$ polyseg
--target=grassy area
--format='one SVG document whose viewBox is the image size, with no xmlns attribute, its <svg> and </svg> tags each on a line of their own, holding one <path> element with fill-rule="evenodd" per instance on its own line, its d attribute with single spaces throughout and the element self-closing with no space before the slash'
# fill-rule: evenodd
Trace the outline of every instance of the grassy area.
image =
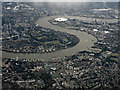
<svg viewBox="0 0 120 90">
<path fill-rule="evenodd" d="M 113 56 L 118 57 L 120 55 L 118 53 L 114 53 L 110 56 Z"/>
<path fill-rule="evenodd" d="M 111 57 L 110 60 L 117 61 L 118 59 L 119 58 L 115 58 Z"/>
<path fill-rule="evenodd" d="M 44 43 L 46 44 L 57 44 L 61 43 L 57 40 L 53 41 L 48 41 Z"/>
<path fill-rule="evenodd" d="M 49 38 L 45 36 L 40 37 L 42 36 L 36 38 L 39 40 L 43 38 Z"/>
</svg>

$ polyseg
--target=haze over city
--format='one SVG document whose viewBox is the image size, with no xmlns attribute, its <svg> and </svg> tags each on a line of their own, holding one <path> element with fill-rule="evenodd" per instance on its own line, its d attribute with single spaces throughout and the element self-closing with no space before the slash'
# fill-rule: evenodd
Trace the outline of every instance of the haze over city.
<svg viewBox="0 0 120 90">
<path fill-rule="evenodd" d="M 83 0 L 85 1 L 79 0 L 56 0 L 36 0 L 27 2 L 27 1 L 12 0 L 8 2 L 5 0 L 1 3 L 2 5 L 2 18 L 1 22 L 2 26 L 2 36 L 0 39 L 2 46 L 0 46 L 0 52 L 2 52 L 2 60 L 0 63 L 0 79 L 2 83 L 0 83 L 2 90 L 15 90 L 17 89 L 22 90 L 26 90 L 30 89 L 35 90 L 88 90 L 104 90 L 109 89 L 120 90 L 120 60 L 119 62 L 120 54 L 120 43 L 119 39 L 120 33 L 119 27 L 120 25 L 118 21 L 119 17 L 119 5 L 118 0 Z"/>
</svg>

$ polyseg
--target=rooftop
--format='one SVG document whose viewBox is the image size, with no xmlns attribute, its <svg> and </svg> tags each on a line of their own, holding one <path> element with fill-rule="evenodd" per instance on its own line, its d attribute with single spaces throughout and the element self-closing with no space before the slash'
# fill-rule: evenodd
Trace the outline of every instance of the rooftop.
<svg viewBox="0 0 120 90">
<path fill-rule="evenodd" d="M 67 21 L 69 19 L 63 18 L 55 18 L 55 21 L 59 21 L 59 22 L 63 21 Z"/>
</svg>

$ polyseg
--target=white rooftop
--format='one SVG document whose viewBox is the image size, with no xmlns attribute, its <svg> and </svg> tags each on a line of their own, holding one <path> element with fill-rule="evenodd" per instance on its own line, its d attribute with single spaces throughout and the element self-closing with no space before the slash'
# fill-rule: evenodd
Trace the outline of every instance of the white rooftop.
<svg viewBox="0 0 120 90">
<path fill-rule="evenodd" d="M 67 21 L 69 19 L 63 18 L 55 18 L 55 21 L 59 21 L 59 22 L 63 21 Z"/>
<path fill-rule="evenodd" d="M 104 31 L 105 34 L 106 32 L 106 34 L 110 32 L 108 31 Z"/>
<path fill-rule="evenodd" d="M 98 31 L 98 29 L 93 29 L 93 31 Z"/>
</svg>

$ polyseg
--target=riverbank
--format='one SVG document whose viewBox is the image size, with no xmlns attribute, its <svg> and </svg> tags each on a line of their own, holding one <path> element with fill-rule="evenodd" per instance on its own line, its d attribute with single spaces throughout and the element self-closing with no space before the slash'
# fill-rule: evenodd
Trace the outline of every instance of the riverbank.
<svg viewBox="0 0 120 90">
<path fill-rule="evenodd" d="M 13 58 L 18 57 L 20 59 L 25 59 L 23 58 L 28 59 L 43 59 L 47 60 L 48 59 L 52 59 L 53 57 L 58 58 L 56 57 L 61 57 L 70 56 L 76 54 L 78 52 L 86 50 L 92 46 L 94 45 L 94 44 L 97 40 L 95 37 L 85 32 L 73 30 L 66 29 L 55 25 L 50 24 L 48 21 L 49 20 L 52 18 L 54 18 L 53 16 L 51 17 L 47 17 L 39 18 L 36 23 L 37 24 L 40 26 L 47 28 L 53 29 L 53 30 L 57 31 L 64 32 L 74 35 L 81 40 L 80 41 L 76 46 L 75 46 L 71 48 L 60 50 L 59 50 L 55 52 L 48 53 L 42 54 L 24 54 L 18 53 L 4 52 L 3 50 L 3 59 L 4 57 L 7 58 Z"/>
</svg>

